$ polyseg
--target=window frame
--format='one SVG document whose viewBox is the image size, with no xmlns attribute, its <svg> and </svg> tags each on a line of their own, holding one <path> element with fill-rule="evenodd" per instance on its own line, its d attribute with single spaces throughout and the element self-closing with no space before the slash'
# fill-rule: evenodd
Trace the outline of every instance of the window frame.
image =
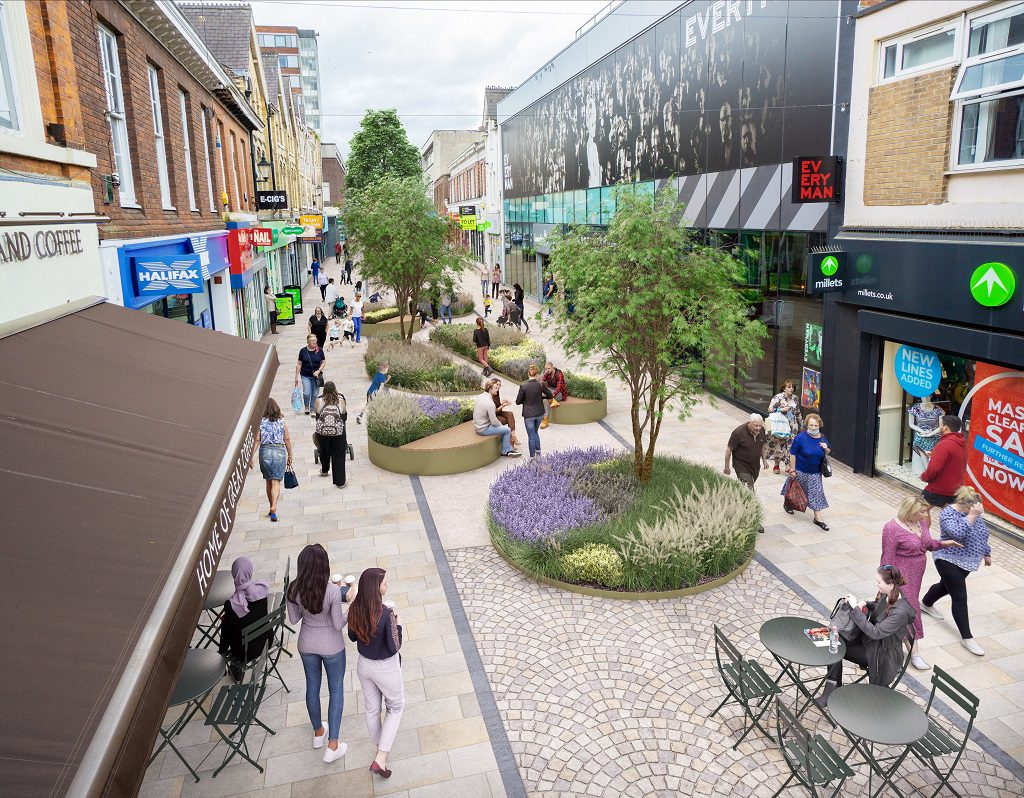
<svg viewBox="0 0 1024 798">
<path fill-rule="evenodd" d="M 921 31 L 890 38 L 878 43 L 877 80 L 878 84 L 885 84 L 894 82 L 909 76 L 943 68 L 960 61 L 963 48 L 963 27 L 961 18 L 938 24 Z M 904 46 L 953 30 L 954 36 L 953 53 L 949 57 L 922 65 L 905 69 L 900 68 Z M 896 67 L 893 76 L 885 76 L 885 55 L 888 47 L 896 46 Z"/>
<path fill-rule="evenodd" d="M 166 131 L 163 119 L 159 81 L 159 69 L 151 63 L 147 63 L 147 78 L 150 95 L 150 105 L 155 149 L 157 161 L 157 169 L 160 191 L 161 207 L 165 210 L 174 211 L 173 199 L 171 191 L 167 155 L 167 146 Z"/>
<path fill-rule="evenodd" d="M 17 56 L 14 50 L 14 42 L 6 14 L 6 0 L 0 0 L 0 53 L 7 55 L 0 64 L 0 81 L 3 81 L 4 71 L 6 67 L 7 87 L 10 93 L 9 101 L 14 123 L 13 127 L 0 126 L 0 134 L 22 137 L 26 132 L 26 121 L 19 83 L 20 70 L 16 67 Z"/>
<path fill-rule="evenodd" d="M 205 155 L 204 162 L 207 181 L 209 204 L 211 213 L 217 213 L 215 193 L 211 163 L 212 155 L 210 147 L 210 141 L 208 125 L 209 124 L 208 111 L 206 106 L 201 106 L 201 126 L 202 130 Z"/>
<path fill-rule="evenodd" d="M 195 194 L 195 185 L 192 164 L 192 151 L 190 137 L 190 129 L 188 119 L 188 95 L 180 86 L 178 90 L 179 98 L 179 107 L 181 118 L 184 162 L 185 166 L 186 184 L 188 192 L 188 199 L 190 210 L 194 212 L 199 212 Z"/>
<path fill-rule="evenodd" d="M 125 102 L 123 77 L 121 73 L 120 56 L 117 34 L 101 24 L 98 28 L 100 60 L 107 103 L 107 109 L 104 114 L 111 132 L 111 146 L 115 169 L 119 180 L 118 190 L 120 207 L 138 207 L 134 183 L 134 169 L 132 160 L 127 121 L 127 109 Z"/>
</svg>

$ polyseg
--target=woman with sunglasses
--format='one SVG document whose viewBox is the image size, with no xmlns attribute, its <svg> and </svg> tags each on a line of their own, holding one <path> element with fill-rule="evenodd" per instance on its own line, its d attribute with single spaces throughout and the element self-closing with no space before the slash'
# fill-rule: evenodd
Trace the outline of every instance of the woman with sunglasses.
<svg viewBox="0 0 1024 798">
<path fill-rule="evenodd" d="M 900 671 L 905 654 L 904 644 L 912 645 L 912 629 L 916 612 L 899 590 L 907 583 L 899 569 L 889 564 L 877 568 L 875 577 L 878 591 L 875 601 L 859 601 L 851 595 L 846 597 L 846 605 L 850 610 L 850 616 L 860 633 L 856 638 L 847 642 L 845 659 L 867 669 L 870 683 L 889 687 Z M 842 683 L 843 661 L 830 666 L 820 704 L 827 705 L 829 695 Z"/>
</svg>

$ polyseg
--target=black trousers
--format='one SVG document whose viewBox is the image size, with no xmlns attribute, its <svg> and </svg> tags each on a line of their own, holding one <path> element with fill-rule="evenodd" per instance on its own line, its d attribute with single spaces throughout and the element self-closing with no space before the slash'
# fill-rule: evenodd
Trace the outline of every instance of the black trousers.
<svg viewBox="0 0 1024 798">
<path fill-rule="evenodd" d="M 499 293 L 500 283 L 491 282 L 491 299 L 497 299 Z"/>
<path fill-rule="evenodd" d="M 850 642 L 846 642 L 846 653 L 844 657 L 844 661 L 849 661 L 861 666 L 867 667 L 867 662 L 866 651 L 861 639 Z M 838 684 L 842 684 L 843 660 L 830 666 L 829 666 L 827 677 Z"/>
<path fill-rule="evenodd" d="M 966 579 L 970 573 L 956 565 L 943 559 L 934 559 L 933 561 L 940 578 L 939 582 L 932 585 L 921 600 L 924 605 L 931 607 L 939 599 L 947 595 L 951 597 L 953 618 L 960 634 L 963 639 L 969 639 L 973 637 L 970 627 L 968 607 L 968 596 L 966 586 Z"/>
<path fill-rule="evenodd" d="M 950 496 L 931 492 L 927 490 L 922 490 L 922 498 L 929 504 L 936 507 L 943 507 L 955 501 L 955 496 Z"/>
<path fill-rule="evenodd" d="M 321 473 L 332 472 L 332 481 L 337 486 L 345 485 L 346 481 L 345 462 L 345 457 L 347 449 L 347 435 L 332 436 L 318 435 Z"/>
<path fill-rule="evenodd" d="M 326 299 L 326 291 L 327 285 L 325 284 L 319 286 L 322 297 L 322 300 L 325 301 Z"/>
</svg>

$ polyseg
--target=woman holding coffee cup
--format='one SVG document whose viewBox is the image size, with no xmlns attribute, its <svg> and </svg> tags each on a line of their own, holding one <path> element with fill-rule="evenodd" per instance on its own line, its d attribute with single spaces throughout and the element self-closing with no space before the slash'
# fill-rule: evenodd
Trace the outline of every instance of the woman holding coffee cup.
<svg viewBox="0 0 1024 798">
<path fill-rule="evenodd" d="M 368 770 L 383 778 L 389 778 L 392 771 L 386 768 L 387 757 L 397 733 L 404 705 L 404 689 L 399 651 L 402 644 L 402 628 L 392 602 L 383 600 L 388 588 L 386 572 L 379 568 L 370 568 L 363 571 L 359 579 L 358 593 L 352 603 L 348 616 L 348 637 L 357 644 L 359 659 L 357 672 L 364 698 L 366 720 L 371 741 L 378 750 Z M 387 709 L 386 718 L 381 722 L 382 700 Z"/>
</svg>

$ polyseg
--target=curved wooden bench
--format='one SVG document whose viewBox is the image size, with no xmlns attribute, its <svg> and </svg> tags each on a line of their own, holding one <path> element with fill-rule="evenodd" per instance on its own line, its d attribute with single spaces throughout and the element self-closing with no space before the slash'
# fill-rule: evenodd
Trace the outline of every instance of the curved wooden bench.
<svg viewBox="0 0 1024 798">
<path fill-rule="evenodd" d="M 397 448 L 385 446 L 368 438 L 368 455 L 371 462 L 384 470 L 402 474 L 424 476 L 445 475 L 463 473 L 483 467 L 498 460 L 501 450 L 501 436 L 482 436 L 477 434 L 472 421 L 468 421 L 454 427 Z"/>
<path fill-rule="evenodd" d="M 549 417 L 551 423 L 570 425 L 590 423 L 603 419 L 607 414 L 607 399 L 593 400 L 570 396 L 566 401 L 560 402 L 559 406 L 550 410 Z"/>
</svg>

